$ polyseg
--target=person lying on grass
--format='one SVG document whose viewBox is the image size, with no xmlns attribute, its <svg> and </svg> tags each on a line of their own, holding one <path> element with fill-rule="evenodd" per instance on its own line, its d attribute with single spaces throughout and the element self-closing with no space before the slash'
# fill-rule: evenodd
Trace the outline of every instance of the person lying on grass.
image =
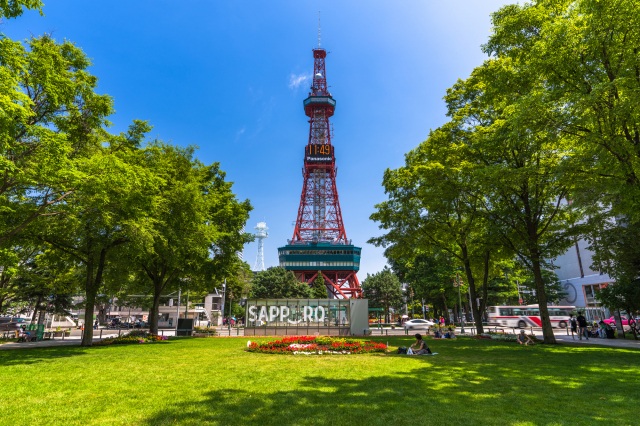
<svg viewBox="0 0 640 426">
<path fill-rule="evenodd" d="M 411 345 L 407 352 L 408 355 L 417 355 L 430 354 L 432 353 L 423 339 L 420 333 L 415 333 L 416 342 Z"/>
<path fill-rule="evenodd" d="M 531 345 L 535 344 L 531 337 L 525 334 L 525 330 L 521 330 L 519 335 L 517 337 L 517 342 L 522 345 L 527 345 L 531 344 Z"/>
</svg>

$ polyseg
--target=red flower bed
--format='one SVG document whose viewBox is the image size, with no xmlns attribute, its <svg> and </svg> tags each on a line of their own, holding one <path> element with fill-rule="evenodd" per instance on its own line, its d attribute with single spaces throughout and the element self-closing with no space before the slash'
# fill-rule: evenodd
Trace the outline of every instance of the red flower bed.
<svg viewBox="0 0 640 426">
<path fill-rule="evenodd" d="M 299 354 L 309 355 L 314 354 L 320 355 L 345 354 L 356 354 L 380 352 L 385 352 L 387 348 L 386 344 L 370 341 L 364 341 L 353 339 L 328 337 L 322 336 L 289 336 L 278 340 L 260 343 L 256 342 L 250 342 L 246 350 L 251 352 L 272 353 Z"/>
</svg>

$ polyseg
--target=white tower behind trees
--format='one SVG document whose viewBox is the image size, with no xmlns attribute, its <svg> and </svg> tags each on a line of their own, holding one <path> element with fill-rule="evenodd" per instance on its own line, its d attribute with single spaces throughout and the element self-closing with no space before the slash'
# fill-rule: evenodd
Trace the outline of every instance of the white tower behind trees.
<svg viewBox="0 0 640 426">
<path fill-rule="evenodd" d="M 256 230 L 255 236 L 258 242 L 258 248 L 256 260 L 253 270 L 256 271 L 265 271 L 264 258 L 264 241 L 268 236 L 268 228 L 266 222 L 259 222 L 254 229 Z"/>
</svg>

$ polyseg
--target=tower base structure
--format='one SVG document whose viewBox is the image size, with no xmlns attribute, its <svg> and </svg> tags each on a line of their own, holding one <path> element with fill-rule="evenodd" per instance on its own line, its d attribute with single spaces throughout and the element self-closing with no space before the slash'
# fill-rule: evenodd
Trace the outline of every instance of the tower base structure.
<svg viewBox="0 0 640 426">
<path fill-rule="evenodd" d="M 362 298 L 362 290 L 356 274 L 359 269 L 361 248 L 353 245 L 327 242 L 309 243 L 291 243 L 278 249 L 280 266 L 294 273 L 298 281 L 312 284 L 317 278 L 319 273 L 322 274 L 330 297 L 339 299 L 356 298 Z"/>
</svg>

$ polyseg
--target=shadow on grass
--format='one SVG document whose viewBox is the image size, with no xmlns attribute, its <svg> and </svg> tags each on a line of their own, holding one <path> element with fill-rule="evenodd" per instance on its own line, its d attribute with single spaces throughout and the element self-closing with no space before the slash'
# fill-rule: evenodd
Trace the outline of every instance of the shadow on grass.
<svg viewBox="0 0 640 426">
<path fill-rule="evenodd" d="M 45 347 L 34 347 L 16 348 L 0 350 L 0 367 L 6 366 L 27 365 L 31 365 L 43 362 L 50 362 L 57 359 L 84 355 L 109 348 L 116 347 L 137 346 L 137 344 L 96 345 L 88 347 L 82 346 L 79 344 Z M 170 345 L 176 342 L 173 339 L 157 343 L 147 343 L 147 345 Z"/>
<path fill-rule="evenodd" d="M 81 347 L 77 344 L 72 346 L 63 346 L 32 348 L 34 347 L 27 348 L 9 349 L 0 351 L 0 366 L 30 365 L 42 362 L 48 362 L 57 359 L 83 355 L 91 348 Z"/>
<path fill-rule="evenodd" d="M 639 398 L 629 393 L 639 374 L 621 370 L 604 373 L 602 359 L 593 353 L 582 358 L 580 352 L 558 352 L 540 347 L 525 353 L 521 349 L 471 344 L 442 349 L 437 357 L 413 357 L 390 355 L 381 358 L 398 363 L 398 372 L 388 369 L 381 375 L 352 379 L 342 378 L 340 358 L 335 358 L 335 368 L 322 375 L 292 377 L 286 388 L 254 388 L 249 382 L 246 389 L 228 387 L 217 389 L 213 382 L 197 401 L 176 401 L 146 420 L 147 425 L 181 424 L 186 425 L 216 424 L 225 425 L 240 425 L 249 424 L 272 425 L 294 424 L 313 425 L 345 424 L 352 425 L 427 424 L 431 425 L 468 424 L 496 425 L 515 424 L 557 424 L 590 425 L 632 424 Z M 629 353 L 621 352 L 620 367 L 637 358 L 638 350 Z M 466 352 L 464 359 L 456 358 L 456 351 Z M 470 358 L 468 351 L 478 355 Z"/>
</svg>

